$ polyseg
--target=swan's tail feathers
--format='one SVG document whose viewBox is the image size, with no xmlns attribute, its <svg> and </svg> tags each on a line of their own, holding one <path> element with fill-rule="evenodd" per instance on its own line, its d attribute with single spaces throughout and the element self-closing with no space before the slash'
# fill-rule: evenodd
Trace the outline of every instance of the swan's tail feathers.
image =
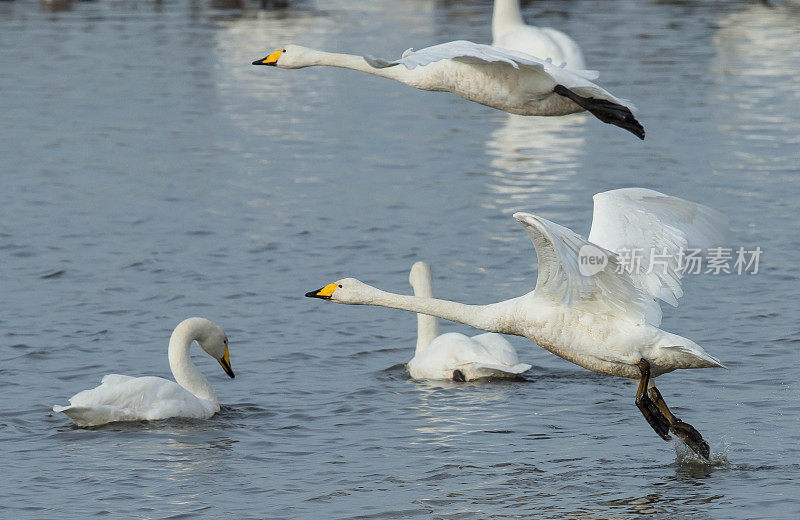
<svg viewBox="0 0 800 520">
<path fill-rule="evenodd" d="M 632 133 L 644 141 L 645 135 L 645 131 L 643 127 L 635 118 L 631 110 L 625 106 L 608 100 L 591 97 L 584 97 L 561 85 L 554 86 L 554 92 L 559 95 L 566 97 L 591 113 L 600 120 L 606 123 L 618 126 Z"/>
<path fill-rule="evenodd" d="M 569 71 L 580 77 L 589 81 L 593 81 L 599 78 L 600 75 L 598 71 L 594 70 L 586 70 L 572 69 Z M 562 68 L 565 67 L 566 63 L 562 64 Z"/>
<path fill-rule="evenodd" d="M 369 55 L 364 55 L 363 57 L 366 62 L 371 66 L 378 69 L 386 68 L 398 65 L 399 63 L 379 58 Z"/>
<path fill-rule="evenodd" d="M 660 347 L 665 349 L 677 351 L 683 355 L 688 356 L 687 364 L 686 368 L 709 368 L 716 367 L 728 369 L 728 367 L 721 363 L 720 360 L 712 356 L 706 352 L 700 347 L 696 345 L 684 344 L 686 345 L 667 345 Z"/>
<path fill-rule="evenodd" d="M 461 367 L 460 370 L 468 381 L 485 378 L 504 378 L 502 379 L 514 378 L 530 369 L 531 365 L 523 363 L 519 363 L 513 366 L 481 363 L 470 363 Z"/>
<path fill-rule="evenodd" d="M 62 406 L 56 405 L 52 408 L 55 413 L 63 413 L 75 424 L 80 427 L 89 426 L 93 425 L 93 421 L 91 419 L 95 415 L 93 407 L 75 406 Z"/>
<path fill-rule="evenodd" d="M 95 426 L 112 422 L 138 419 L 134 415 L 122 409 L 107 405 L 89 406 L 62 406 L 54 405 L 53 411 L 59 413 L 64 413 L 77 427 L 84 427 Z"/>
</svg>

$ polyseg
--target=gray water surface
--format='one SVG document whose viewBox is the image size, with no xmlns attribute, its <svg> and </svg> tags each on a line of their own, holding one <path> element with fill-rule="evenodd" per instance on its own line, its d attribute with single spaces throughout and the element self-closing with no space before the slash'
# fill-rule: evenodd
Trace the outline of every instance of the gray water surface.
<svg viewBox="0 0 800 520">
<path fill-rule="evenodd" d="M 517 118 L 446 94 L 423 92 L 383 79 L 338 69 L 281 70 L 249 65 L 272 47 L 291 42 L 328 50 L 394 57 L 403 51 L 457 38 L 488 42 L 491 2 L 318 0 L 262 9 L 258 2 L 97 0 L 46 6 L 32 0 L 0 3 L 0 386 L 4 400 L 0 412 L 0 516 L 11 518 L 542 518 L 755 519 L 796 518 L 800 510 L 799 290 L 800 116 L 800 11 L 753 2 L 581 1 L 527 3 L 526 16 L 574 35 L 607 89 L 636 103 L 648 135 L 645 142 L 585 115 L 551 119 Z M 395 292 L 410 292 L 406 273 L 416 259 L 433 265 L 436 295 L 472 304 L 518 297 L 536 283 L 536 257 L 526 234 L 510 215 L 524 209 L 587 234 L 593 193 L 635 184 L 706 203 L 731 216 L 734 245 L 764 249 L 758 275 L 689 276 L 680 308 L 666 308 L 662 328 L 696 340 L 731 369 L 680 371 L 659 379 L 659 387 L 675 412 L 700 430 L 712 446 L 712 462 L 698 463 L 682 445 L 660 440 L 635 408 L 632 382 L 592 374 L 518 338 L 509 338 L 531 368 L 522 383 L 436 384 L 411 381 L 403 369 L 415 346 L 415 316 L 390 309 L 340 306 L 302 297 L 304 293 L 347 275 Z M 209 356 L 194 356 L 224 404 L 223 412 L 209 421 L 174 420 L 79 430 L 49 408 L 111 373 L 170 377 L 165 348 L 173 326 L 192 314 L 209 317 L 227 329 L 236 379 L 230 381 Z M 472 332 L 465 326 L 442 323 L 443 331 Z"/>
</svg>

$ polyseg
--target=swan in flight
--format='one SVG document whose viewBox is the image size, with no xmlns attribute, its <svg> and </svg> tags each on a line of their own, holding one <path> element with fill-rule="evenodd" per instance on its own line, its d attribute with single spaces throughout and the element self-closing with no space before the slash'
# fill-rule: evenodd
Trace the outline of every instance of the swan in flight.
<svg viewBox="0 0 800 520">
<path fill-rule="evenodd" d="M 415 355 L 406 366 L 410 376 L 415 379 L 450 380 L 462 382 L 485 378 L 516 378 L 520 374 L 530 369 L 531 365 L 519 362 L 516 351 L 510 343 L 499 334 L 485 333 L 471 337 L 458 333 L 447 333 L 440 336 L 437 318 L 426 314 L 417 314 L 418 332 Z M 415 296 L 433 298 L 431 269 L 426 262 L 415 262 L 410 272 L 409 281 L 413 288 Z"/>
<path fill-rule="evenodd" d="M 681 295 L 681 254 L 686 248 L 703 248 L 720 245 L 727 234 L 728 222 L 725 216 L 705 206 L 643 188 L 627 188 L 600 193 L 594 196 L 593 222 L 588 240 L 565 227 L 528 213 L 515 213 L 514 218 L 522 224 L 532 240 L 538 259 L 538 273 L 535 290 L 516 298 L 487 305 L 470 305 L 428 297 L 406 296 L 383 291 L 352 278 L 337 281 L 305 295 L 338 303 L 383 306 L 436 316 L 492 332 L 524 336 L 553 353 L 584 368 L 602 374 L 639 380 L 635 403 L 653 429 L 667 441 L 671 432 L 684 440 L 691 449 L 705 459 L 709 458 L 709 446 L 695 428 L 677 418 L 669 409 L 654 383 L 655 378 L 677 369 L 725 367 L 691 340 L 660 329 L 661 311 L 657 299 L 676 305 Z M 626 268 L 622 251 L 639 249 L 641 253 L 639 267 Z M 583 262 L 591 256 L 595 262 Z M 652 259 L 656 269 L 649 268 Z"/>
<path fill-rule="evenodd" d="M 565 63 L 567 68 L 578 69 L 585 69 L 585 63 L 583 54 L 578 44 L 566 34 L 553 28 L 531 26 L 524 23 L 520 8 L 519 0 L 495 0 L 493 9 L 492 28 L 493 46 L 514 51 L 517 51 L 544 59 L 550 58 L 556 64 Z"/>
<path fill-rule="evenodd" d="M 153 376 L 139 377 L 111 374 L 103 377 L 100 386 L 80 392 L 69 399 L 70 406 L 54 406 L 52 411 L 65 413 L 78 427 L 94 426 L 120 421 L 155 420 L 176 417 L 206 419 L 220 411 L 218 399 L 209 382 L 192 362 L 189 351 L 194 340 L 203 350 L 217 360 L 230 378 L 235 377 L 230 365 L 227 337 L 221 328 L 207 319 L 195 317 L 184 320 L 174 330 L 169 341 L 168 358 L 175 381 Z"/>
<path fill-rule="evenodd" d="M 630 102 L 616 97 L 592 82 L 599 74 L 593 71 L 573 70 L 555 65 L 551 60 L 543 60 L 523 53 L 465 41 L 453 41 L 415 51 L 408 49 L 399 60 L 389 61 L 373 57 L 324 52 L 295 45 L 285 45 L 262 59 L 254 61 L 252 65 L 264 65 L 293 69 L 315 66 L 331 66 L 351 69 L 395 80 L 422 90 L 451 92 L 463 98 L 513 114 L 547 116 L 560 116 L 587 110 L 604 122 L 626 129 L 641 139 L 645 136 L 644 129 L 632 114 L 634 107 Z"/>
</svg>

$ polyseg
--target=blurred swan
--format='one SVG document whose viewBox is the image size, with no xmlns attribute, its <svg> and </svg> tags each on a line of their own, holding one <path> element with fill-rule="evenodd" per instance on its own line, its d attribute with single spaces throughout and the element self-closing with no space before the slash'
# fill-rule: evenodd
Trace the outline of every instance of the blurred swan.
<svg viewBox="0 0 800 520">
<path fill-rule="evenodd" d="M 520 8 L 519 0 L 495 0 L 492 21 L 493 46 L 525 53 L 543 59 L 550 59 L 557 64 L 565 63 L 568 68 L 577 69 L 585 69 L 585 62 L 583 54 L 578 44 L 565 33 L 549 27 L 539 27 L 526 25 L 523 20 Z"/>
<path fill-rule="evenodd" d="M 552 62 L 517 52 L 462 40 L 445 43 L 416 51 L 408 49 L 399 60 L 389 61 L 372 57 L 324 52 L 295 45 L 287 45 L 252 63 L 293 69 L 315 66 L 331 66 L 351 69 L 395 80 L 422 90 L 447 91 L 469 100 L 510 113 L 523 115 L 560 116 L 587 110 L 604 122 L 626 129 L 641 139 L 645 136 L 644 129 L 632 114 L 633 106 L 629 101 L 617 98 L 591 81 L 599 77 L 595 71 L 572 70 L 556 66 Z"/>
<path fill-rule="evenodd" d="M 230 366 L 227 337 L 221 328 L 207 319 L 194 317 L 184 320 L 174 330 L 169 341 L 168 356 L 171 370 L 177 382 L 153 376 L 136 377 L 114 374 L 104 376 L 99 387 L 80 392 L 69 399 L 70 406 L 54 406 L 52 411 L 65 413 L 79 427 L 95 426 L 118 421 L 154 420 L 178 417 L 208 419 L 221 410 L 216 394 L 208 381 L 192 362 L 189 351 L 192 342 L 196 341 L 204 351 L 216 359 L 229 377 L 234 378 L 234 374 Z"/>
<path fill-rule="evenodd" d="M 471 337 L 458 333 L 447 333 L 440 336 L 437 318 L 424 314 L 417 314 L 418 326 L 418 334 L 415 355 L 407 365 L 407 369 L 412 378 L 421 379 L 468 381 L 484 378 L 513 378 L 530 369 L 531 365 L 519 363 L 516 351 L 506 339 L 496 333 L 485 333 Z M 426 262 L 415 262 L 410 272 L 409 281 L 413 288 L 415 296 L 429 298 L 433 298 L 431 268 Z"/>
<path fill-rule="evenodd" d="M 682 295 L 680 263 L 682 252 L 689 248 L 703 248 L 720 245 L 727 232 L 728 218 L 710 208 L 648 189 L 626 188 L 594 195 L 594 217 L 588 240 L 562 226 L 528 213 L 513 214 L 532 238 L 538 259 L 538 277 L 534 290 L 520 297 L 487 305 L 470 305 L 427 297 L 401 295 L 385 292 L 352 278 L 339 280 L 305 295 L 338 303 L 383 306 L 436 316 L 492 332 L 524 336 L 556 355 L 594 372 L 637 380 L 636 404 L 654 430 L 664 439 L 670 439 L 669 432 L 679 435 L 699 456 L 708 459 L 710 447 L 695 429 L 672 414 L 654 384 L 655 377 L 677 369 L 725 367 L 691 340 L 660 329 L 661 311 L 657 299 L 676 305 Z M 614 252 L 640 250 L 642 259 L 638 269 L 626 268 L 622 257 Z M 657 254 L 659 263 L 655 270 L 648 267 Z"/>
</svg>

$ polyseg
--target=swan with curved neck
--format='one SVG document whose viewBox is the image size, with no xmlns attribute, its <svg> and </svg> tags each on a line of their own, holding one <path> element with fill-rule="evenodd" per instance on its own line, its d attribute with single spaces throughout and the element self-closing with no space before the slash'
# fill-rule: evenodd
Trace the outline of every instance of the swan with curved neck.
<svg viewBox="0 0 800 520">
<path fill-rule="evenodd" d="M 519 0 L 495 0 L 493 9 L 492 28 L 493 46 L 505 49 L 522 52 L 543 59 L 551 59 L 555 64 L 565 63 L 567 68 L 578 69 L 586 68 L 583 54 L 578 44 L 566 34 L 553 28 L 531 26 L 524 23 L 520 7 Z"/>
<path fill-rule="evenodd" d="M 415 379 L 470 381 L 487 378 L 515 378 L 532 367 L 528 364 L 520 363 L 515 350 L 506 339 L 497 334 L 487 333 L 471 337 L 456 333 L 440 334 L 437 317 L 425 314 L 417 313 L 418 331 L 415 355 L 407 365 L 408 373 Z M 413 288 L 415 297 L 433 298 L 431 268 L 426 262 L 416 262 L 412 267 L 409 276 L 409 281 Z"/>
<path fill-rule="evenodd" d="M 95 426 L 116 421 L 154 420 L 176 417 L 198 418 L 202 419 L 209 418 L 220 410 L 218 399 L 210 383 L 191 360 L 190 347 L 194 341 L 207 353 L 216 359 L 230 378 L 235 377 L 230 365 L 227 336 L 221 328 L 207 319 L 194 317 L 184 320 L 175 328 L 171 336 L 168 349 L 169 366 L 176 381 L 151 376 L 136 377 L 114 374 L 104 376 L 99 387 L 80 392 L 69 399 L 70 406 L 54 406 L 53 411 L 65 413 L 78 427 Z"/>
<path fill-rule="evenodd" d="M 695 429 L 672 414 L 654 384 L 655 378 L 677 369 L 725 367 L 691 340 L 660 329 L 661 313 L 657 298 L 676 305 L 681 294 L 680 257 L 687 248 L 705 248 L 721 245 L 727 231 L 727 218 L 708 207 L 642 188 L 629 188 L 595 194 L 594 218 L 588 240 L 562 226 L 528 213 L 516 213 L 513 217 L 523 225 L 533 242 L 538 258 L 538 277 L 534 290 L 517 298 L 486 305 L 471 305 L 424 296 L 408 296 L 386 292 L 352 278 L 344 278 L 305 295 L 342 304 L 384 306 L 438 317 L 472 326 L 486 331 L 523 336 L 556 355 L 594 372 L 637 380 L 636 405 L 661 438 L 668 439 L 670 431 L 680 437 L 700 456 L 709 458 L 709 446 Z M 642 266 L 647 266 L 651 256 L 658 255 L 663 268 L 651 271 L 626 269 L 616 251 L 642 251 Z M 590 264 L 581 259 L 591 257 L 598 259 Z"/>
<path fill-rule="evenodd" d="M 597 72 L 569 69 L 555 65 L 552 60 L 542 59 L 520 52 L 461 40 L 449 42 L 416 51 L 409 49 L 399 59 L 391 61 L 373 57 L 325 52 L 296 45 L 285 45 L 252 64 L 289 69 L 296 69 L 314 66 L 330 66 L 350 69 L 391 79 L 422 90 L 449 92 L 471 101 L 514 114 L 546 116 L 560 116 L 587 110 L 603 122 L 619 126 L 644 140 L 645 131 L 633 114 L 634 107 L 630 102 L 616 97 L 593 82 L 598 76 Z"/>
</svg>

